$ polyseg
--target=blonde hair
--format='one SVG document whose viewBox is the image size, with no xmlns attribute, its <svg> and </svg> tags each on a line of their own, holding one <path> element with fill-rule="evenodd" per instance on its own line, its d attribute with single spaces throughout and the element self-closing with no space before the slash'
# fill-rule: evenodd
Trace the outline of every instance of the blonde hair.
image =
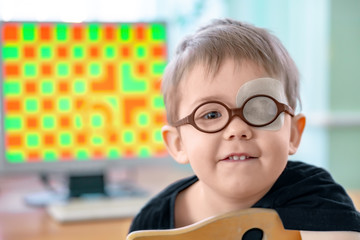
<svg viewBox="0 0 360 240">
<path fill-rule="evenodd" d="M 290 106 L 295 110 L 298 102 L 301 104 L 299 89 L 299 74 L 296 66 L 289 54 L 278 38 L 265 29 L 256 27 L 252 25 L 229 19 L 218 19 L 212 21 L 210 24 L 198 29 L 194 34 L 184 38 L 177 48 L 175 55 L 166 68 L 163 76 L 162 85 L 162 91 L 167 112 L 167 119 L 170 124 L 177 120 L 177 105 L 180 99 L 180 95 L 178 89 L 179 85 L 185 74 L 190 72 L 195 65 L 201 63 L 206 67 L 208 73 L 215 75 L 218 70 L 225 59 L 230 57 L 239 62 L 249 60 L 255 63 L 273 77 L 277 78 L 283 83 L 288 101 Z"/>
</svg>

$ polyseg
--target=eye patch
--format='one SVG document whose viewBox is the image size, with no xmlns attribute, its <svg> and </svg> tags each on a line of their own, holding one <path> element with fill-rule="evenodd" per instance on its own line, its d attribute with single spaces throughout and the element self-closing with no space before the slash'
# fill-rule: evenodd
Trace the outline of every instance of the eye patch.
<svg viewBox="0 0 360 240">
<path fill-rule="evenodd" d="M 241 86 L 238 91 L 236 98 L 236 106 L 239 107 L 243 106 L 247 99 L 255 95 L 267 95 L 272 97 L 278 101 L 278 102 L 288 104 L 287 100 L 282 83 L 278 80 L 271 78 L 259 78 L 250 81 Z M 259 121 L 263 121 L 263 118 L 267 118 L 266 113 L 270 111 L 274 111 L 273 106 L 269 105 L 265 101 L 257 103 L 256 108 L 248 110 L 250 114 L 254 115 L 256 119 L 259 118 Z M 267 130 L 271 130 L 275 131 L 280 130 L 283 125 L 284 121 L 284 113 L 281 113 L 275 121 L 270 124 L 259 128 Z M 263 107 L 262 111 L 258 111 L 262 109 Z"/>
</svg>

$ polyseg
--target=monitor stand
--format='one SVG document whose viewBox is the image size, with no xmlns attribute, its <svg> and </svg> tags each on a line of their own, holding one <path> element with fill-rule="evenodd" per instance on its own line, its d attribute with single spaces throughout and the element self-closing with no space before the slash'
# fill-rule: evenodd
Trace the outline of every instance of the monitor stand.
<svg viewBox="0 0 360 240">
<path fill-rule="evenodd" d="M 78 175 L 72 175 L 68 176 L 68 189 L 63 191 L 58 191 L 50 189 L 40 192 L 28 194 L 24 199 L 26 204 L 30 206 L 40 207 L 44 207 L 54 203 L 61 202 L 65 202 L 71 199 L 78 198 L 92 198 L 107 197 L 111 198 L 120 197 L 142 197 L 147 195 L 148 193 L 144 190 L 139 187 L 135 184 L 128 181 L 123 181 L 123 182 L 111 185 L 108 185 L 105 179 L 105 174 L 99 173 L 100 174 Z"/>
</svg>

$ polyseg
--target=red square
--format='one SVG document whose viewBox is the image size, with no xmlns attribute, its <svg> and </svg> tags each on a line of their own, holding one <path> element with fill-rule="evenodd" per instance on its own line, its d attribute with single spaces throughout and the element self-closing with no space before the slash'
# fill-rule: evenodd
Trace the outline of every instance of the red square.
<svg viewBox="0 0 360 240">
<path fill-rule="evenodd" d="M 115 36 L 115 30 L 113 26 L 106 26 L 105 29 L 105 39 L 108 40 L 113 40 Z"/>
<path fill-rule="evenodd" d="M 55 141 L 55 139 L 53 135 L 49 134 L 48 134 L 44 136 L 44 141 L 45 145 L 54 145 Z"/>
<path fill-rule="evenodd" d="M 19 66 L 15 64 L 6 64 L 5 67 L 5 76 L 14 76 L 14 77 L 18 76 L 20 72 L 19 70 Z"/>
<path fill-rule="evenodd" d="M 97 47 L 93 46 L 94 47 L 90 47 L 89 51 L 89 55 L 92 57 L 98 57 L 99 55 L 99 51 Z"/>
<path fill-rule="evenodd" d="M 17 26 L 14 24 L 7 24 L 4 26 L 3 33 L 3 37 L 4 41 L 14 41 L 18 40 L 19 30 L 18 26 Z"/>
<path fill-rule="evenodd" d="M 30 117 L 29 117 L 26 122 L 27 128 L 34 129 L 32 128 L 37 128 L 38 124 L 38 122 L 36 118 Z"/>
<path fill-rule="evenodd" d="M 51 38 L 51 30 L 50 26 L 45 25 L 41 25 L 43 26 L 40 26 L 40 31 L 39 29 L 40 34 L 38 35 L 40 35 L 40 39 L 43 40 L 50 40 Z"/>
<path fill-rule="evenodd" d="M 43 64 L 41 67 L 41 73 L 44 75 L 48 76 L 52 74 L 52 68 L 50 64 Z"/>
<path fill-rule="evenodd" d="M 68 117 L 61 117 L 60 119 L 60 123 L 61 127 L 69 127 L 70 125 L 70 121 Z"/>
<path fill-rule="evenodd" d="M 7 136 L 7 145 L 11 147 L 11 146 L 20 147 L 22 144 L 22 137 L 19 135 L 9 135 L 11 136 Z"/>
<path fill-rule="evenodd" d="M 75 63 L 74 68 L 75 75 L 83 75 L 84 72 L 84 68 L 82 64 L 76 64 Z"/>
<path fill-rule="evenodd" d="M 25 58 L 34 58 L 35 56 L 35 52 L 34 47 L 30 46 L 25 46 L 24 49 L 23 48 Z"/>
<path fill-rule="evenodd" d="M 36 91 L 36 84 L 33 82 L 27 82 L 25 85 L 25 89 L 26 93 L 35 93 Z"/>
<path fill-rule="evenodd" d="M 66 58 L 68 55 L 68 51 L 66 47 L 62 46 L 60 46 L 59 48 L 58 46 L 57 53 L 58 57 L 61 58 Z"/>
<path fill-rule="evenodd" d="M 20 102 L 17 100 L 7 100 L 6 103 L 6 111 L 19 111 L 20 109 Z"/>
<path fill-rule="evenodd" d="M 44 99 L 42 102 L 42 106 L 44 110 L 52 110 L 54 106 L 53 101 L 54 100 L 48 99 Z"/>
<path fill-rule="evenodd" d="M 60 82 L 58 86 L 60 92 L 64 93 L 68 92 L 69 88 L 68 83 L 66 82 Z"/>
<path fill-rule="evenodd" d="M 72 35 L 74 40 L 78 40 L 79 41 L 83 39 L 83 30 L 81 26 L 80 25 L 78 26 L 74 26 L 72 30 Z"/>
</svg>

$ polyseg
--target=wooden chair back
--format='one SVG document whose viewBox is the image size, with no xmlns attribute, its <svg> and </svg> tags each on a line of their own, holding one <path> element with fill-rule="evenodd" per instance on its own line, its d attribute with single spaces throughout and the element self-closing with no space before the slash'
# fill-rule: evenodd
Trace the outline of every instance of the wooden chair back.
<svg viewBox="0 0 360 240">
<path fill-rule="evenodd" d="M 227 213 L 225 214 L 209 218 L 194 224 L 181 228 L 166 230 L 152 230 L 136 231 L 131 233 L 127 236 L 127 240 L 301 240 L 300 232 L 293 230 L 285 230 L 276 210 L 256 208 L 251 208 L 249 209 Z"/>
</svg>

